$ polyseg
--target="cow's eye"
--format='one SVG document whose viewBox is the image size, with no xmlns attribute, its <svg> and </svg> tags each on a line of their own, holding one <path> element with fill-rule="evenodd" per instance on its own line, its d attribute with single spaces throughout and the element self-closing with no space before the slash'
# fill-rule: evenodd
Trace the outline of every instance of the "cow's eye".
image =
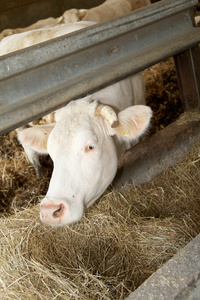
<svg viewBox="0 0 200 300">
<path fill-rule="evenodd" d="M 85 148 L 86 152 L 88 152 L 94 150 L 96 146 L 95 144 L 88 144 Z"/>
</svg>

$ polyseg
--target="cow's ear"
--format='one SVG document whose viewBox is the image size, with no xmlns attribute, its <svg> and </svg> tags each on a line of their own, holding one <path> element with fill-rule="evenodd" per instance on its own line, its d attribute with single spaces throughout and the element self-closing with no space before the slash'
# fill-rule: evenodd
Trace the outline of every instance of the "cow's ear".
<svg viewBox="0 0 200 300">
<path fill-rule="evenodd" d="M 122 111 L 118 114 L 119 125 L 116 128 L 112 129 L 112 133 L 126 138 L 135 139 L 139 138 L 141 135 L 145 133 L 149 126 L 152 115 L 152 111 L 150 107 L 143 105 L 136 105 L 134 106 L 128 107 L 128 108 Z"/>
<path fill-rule="evenodd" d="M 22 145 L 23 146 L 24 145 L 29 147 L 39 152 L 43 153 L 47 153 L 47 142 L 49 135 L 53 128 L 54 128 L 55 124 L 51 124 L 47 125 L 40 125 L 32 127 L 27 128 L 22 130 L 17 130 L 18 134 L 18 139 Z"/>
</svg>

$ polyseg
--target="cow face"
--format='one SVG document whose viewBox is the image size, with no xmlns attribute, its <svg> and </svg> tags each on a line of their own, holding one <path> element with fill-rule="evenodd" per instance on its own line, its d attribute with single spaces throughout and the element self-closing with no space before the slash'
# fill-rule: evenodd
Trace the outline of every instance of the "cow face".
<svg viewBox="0 0 200 300">
<path fill-rule="evenodd" d="M 110 136 L 106 127 L 101 117 L 95 116 L 95 110 L 98 103 L 82 100 L 71 102 L 57 114 L 56 118 L 57 124 L 49 136 L 48 143 L 48 151 L 54 163 L 54 168 L 48 191 L 46 197 L 42 200 L 41 207 L 41 219 L 45 222 L 56 224 L 69 224 L 80 220 L 83 214 L 85 207 L 89 207 L 96 199 L 98 199 L 112 181 L 117 171 L 117 151 L 113 140 Z"/>
<path fill-rule="evenodd" d="M 140 136 L 148 127 L 152 113 L 149 107 L 141 105 L 137 105 L 129 107 L 122 111 L 117 115 L 111 107 L 99 104 L 88 97 L 70 102 L 67 106 L 56 112 L 56 125 L 48 136 L 47 149 L 54 163 L 54 167 L 48 191 L 46 196 L 41 203 L 41 220 L 52 225 L 64 225 L 73 223 L 81 219 L 85 208 L 90 206 L 95 200 L 99 198 L 115 177 L 117 169 L 118 155 Z M 28 147 L 36 148 L 36 144 L 39 145 L 36 150 L 41 152 L 47 138 L 47 132 L 45 132 L 44 127 L 36 128 L 43 133 L 38 134 L 38 138 L 32 136 L 28 141 L 28 145 L 23 141 Z"/>
</svg>

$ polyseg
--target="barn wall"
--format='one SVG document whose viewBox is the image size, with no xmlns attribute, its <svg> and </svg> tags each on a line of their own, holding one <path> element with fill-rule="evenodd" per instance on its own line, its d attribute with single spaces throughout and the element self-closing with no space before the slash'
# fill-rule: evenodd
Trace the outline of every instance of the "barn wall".
<svg viewBox="0 0 200 300">
<path fill-rule="evenodd" d="M 38 20 L 43 19 L 50 17 L 58 17 L 62 15 L 64 11 L 73 8 L 89 8 L 97 6 L 104 2 L 103 0 L 84 0 L 84 2 L 79 0 L 72 0 L 74 1 L 66 0 L 0 0 L 0 31 L 5 30 L 3 29 L 10 28 L 25 27 L 30 25 Z"/>
</svg>

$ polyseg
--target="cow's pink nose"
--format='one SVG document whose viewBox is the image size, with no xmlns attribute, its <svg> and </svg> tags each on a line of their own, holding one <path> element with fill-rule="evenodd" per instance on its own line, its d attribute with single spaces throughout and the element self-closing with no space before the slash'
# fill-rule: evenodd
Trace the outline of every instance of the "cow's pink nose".
<svg viewBox="0 0 200 300">
<path fill-rule="evenodd" d="M 53 224 L 57 224 L 62 223 L 63 216 L 66 209 L 65 205 L 63 203 L 57 204 L 55 204 L 51 201 L 46 201 L 48 202 L 41 203 L 40 209 L 40 213 L 41 219 L 43 222 Z"/>
</svg>

